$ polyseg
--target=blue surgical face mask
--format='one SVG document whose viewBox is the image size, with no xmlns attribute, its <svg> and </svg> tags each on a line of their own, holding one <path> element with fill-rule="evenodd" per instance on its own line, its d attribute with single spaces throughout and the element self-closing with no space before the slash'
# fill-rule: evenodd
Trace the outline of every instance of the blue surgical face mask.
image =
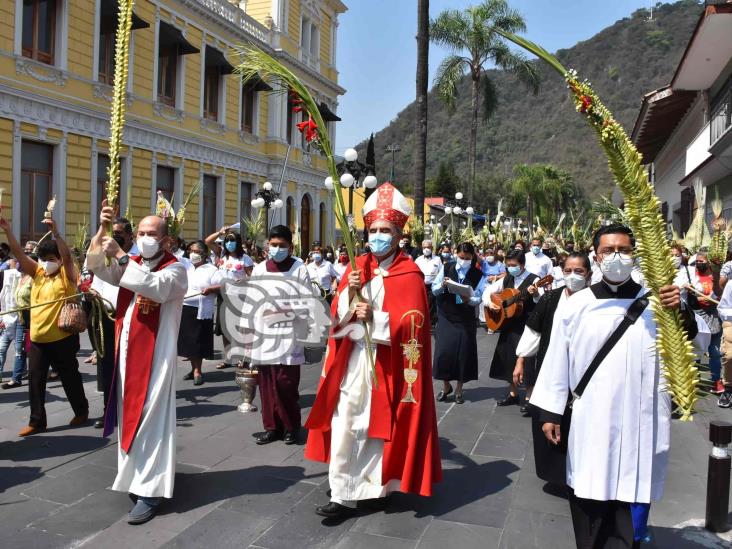
<svg viewBox="0 0 732 549">
<path fill-rule="evenodd" d="M 287 248 L 275 246 L 270 246 L 269 251 L 269 255 L 270 259 L 271 259 L 277 263 L 281 262 L 288 257 L 289 253 L 289 249 Z"/>
<path fill-rule="evenodd" d="M 372 253 L 378 256 L 384 254 L 390 250 L 393 236 L 391 234 L 379 233 L 369 233 L 369 246 Z"/>
<path fill-rule="evenodd" d="M 508 272 L 511 276 L 517 277 L 521 272 L 521 267 L 519 266 L 510 266 L 506 268 Z"/>
<path fill-rule="evenodd" d="M 318 253 L 314 253 L 316 254 L 312 254 L 312 260 L 319 263 L 322 259 L 322 255 Z"/>
<path fill-rule="evenodd" d="M 226 242 L 225 243 L 225 248 L 228 252 L 232 253 L 236 251 L 237 247 L 237 245 L 236 241 L 228 241 Z"/>
<path fill-rule="evenodd" d="M 450 259 L 452 254 L 449 252 L 442 252 L 441 255 L 442 258 L 447 260 Z"/>
<path fill-rule="evenodd" d="M 539 246 L 532 246 L 531 248 L 531 252 L 535 255 L 537 255 L 541 253 L 542 251 L 541 247 Z"/>
</svg>

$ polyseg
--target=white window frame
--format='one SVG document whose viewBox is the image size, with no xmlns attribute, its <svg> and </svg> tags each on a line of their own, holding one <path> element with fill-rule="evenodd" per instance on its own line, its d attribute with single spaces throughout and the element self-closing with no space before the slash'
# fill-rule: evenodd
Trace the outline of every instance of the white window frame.
<svg viewBox="0 0 732 549">
<path fill-rule="evenodd" d="M 67 3 L 70 0 L 57 0 L 57 6 L 55 28 L 56 31 L 54 49 L 54 64 L 50 65 L 31 59 L 23 57 L 22 50 L 23 10 L 23 0 L 15 0 L 14 43 L 14 51 L 15 55 L 36 63 L 46 66 L 54 67 L 65 71 L 68 67 L 68 13 L 69 11 Z"/>
<path fill-rule="evenodd" d="M 226 75 L 219 73 L 218 98 L 217 106 L 218 110 L 217 115 L 216 122 L 222 124 L 226 122 Z M 206 49 L 210 46 L 204 42 L 203 47 L 203 55 L 201 55 L 200 91 L 199 112 L 199 118 L 209 120 L 205 115 L 204 110 L 205 100 L 204 96 L 205 92 L 205 74 L 206 68 L 205 61 Z M 215 48 L 214 45 L 209 47 Z"/>
</svg>

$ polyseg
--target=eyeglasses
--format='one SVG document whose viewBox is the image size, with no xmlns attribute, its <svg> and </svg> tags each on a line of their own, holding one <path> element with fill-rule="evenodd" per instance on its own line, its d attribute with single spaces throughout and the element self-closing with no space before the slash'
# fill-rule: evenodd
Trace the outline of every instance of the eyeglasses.
<svg viewBox="0 0 732 549">
<path fill-rule="evenodd" d="M 634 256 L 634 249 L 631 247 L 620 247 L 615 249 L 609 248 L 605 248 L 601 249 L 597 252 L 597 256 L 604 259 L 612 256 L 617 253 L 630 256 Z"/>
</svg>

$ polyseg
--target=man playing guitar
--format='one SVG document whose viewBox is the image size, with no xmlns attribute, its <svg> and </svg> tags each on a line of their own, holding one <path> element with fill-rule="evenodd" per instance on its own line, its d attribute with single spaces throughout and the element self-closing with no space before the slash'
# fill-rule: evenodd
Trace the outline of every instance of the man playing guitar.
<svg viewBox="0 0 732 549">
<path fill-rule="evenodd" d="M 498 406 L 506 406 L 520 403 L 517 386 L 513 381 L 513 372 L 516 361 L 516 348 L 524 330 L 526 319 L 533 309 L 539 298 L 539 289 L 535 284 L 538 279 L 536 275 L 529 273 L 525 268 L 525 255 L 522 250 L 514 249 L 509 252 L 506 258 L 507 275 L 503 278 L 492 283 L 485 291 L 482 298 L 483 305 L 491 311 L 498 312 L 502 307 L 491 299 L 491 295 L 499 293 L 508 288 L 514 288 L 520 292 L 519 299 L 524 303 L 520 314 L 508 319 L 500 329 L 500 334 L 491 365 L 489 374 L 491 378 L 504 380 L 510 383 L 509 393 L 498 402 Z"/>
</svg>

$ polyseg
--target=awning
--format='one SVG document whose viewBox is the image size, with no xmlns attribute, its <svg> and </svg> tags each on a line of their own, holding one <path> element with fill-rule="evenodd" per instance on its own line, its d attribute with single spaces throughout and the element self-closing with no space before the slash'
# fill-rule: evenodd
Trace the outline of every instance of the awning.
<svg viewBox="0 0 732 549">
<path fill-rule="evenodd" d="M 331 111 L 329 107 L 323 102 L 321 102 L 318 107 L 321 115 L 326 122 L 336 122 L 341 121 L 341 118 Z"/>
<path fill-rule="evenodd" d="M 255 92 L 270 91 L 274 89 L 266 83 L 259 75 L 255 76 L 250 78 L 243 84 L 246 86 L 252 86 Z"/>
<path fill-rule="evenodd" d="M 200 50 L 189 43 L 185 38 L 180 30 L 169 24 L 161 21 L 159 25 L 159 46 L 167 46 L 178 45 L 178 54 L 181 55 L 195 54 L 200 53 Z"/>
<path fill-rule="evenodd" d="M 698 92 L 688 91 L 675 91 L 668 86 L 651 92 L 644 96 L 640 112 L 637 118 L 631 137 L 634 143 L 643 156 L 643 160 L 646 164 L 653 161 L 695 100 Z"/>
<path fill-rule="evenodd" d="M 714 83 L 726 67 L 732 55 L 732 3 L 717 0 L 716 2 L 708 0 L 672 80 L 672 86 L 674 90 L 705 90 L 711 88 Z"/>
<path fill-rule="evenodd" d="M 226 75 L 231 74 L 236 70 L 226 59 L 223 53 L 217 49 L 207 45 L 205 51 L 205 64 L 207 67 L 214 66 L 219 68 L 221 74 Z"/>
<path fill-rule="evenodd" d="M 100 13 L 100 34 L 107 34 L 116 32 L 118 20 L 118 10 L 119 8 L 117 0 L 101 0 Z M 151 25 L 133 12 L 132 19 L 132 30 L 135 30 L 145 28 L 149 28 Z"/>
</svg>

